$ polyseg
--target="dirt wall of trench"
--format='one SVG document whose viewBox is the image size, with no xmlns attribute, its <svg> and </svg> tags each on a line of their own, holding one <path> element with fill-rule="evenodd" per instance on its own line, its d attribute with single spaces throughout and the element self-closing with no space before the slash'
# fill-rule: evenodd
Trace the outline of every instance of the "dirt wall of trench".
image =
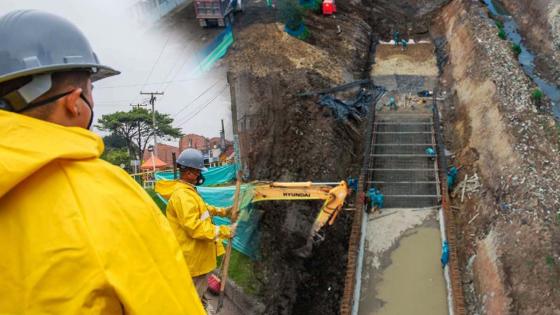
<svg viewBox="0 0 560 315">
<path fill-rule="evenodd" d="M 453 201 L 459 234 L 459 248 L 467 306 L 470 314 L 558 314 L 560 307 L 560 220 L 557 212 L 560 206 L 558 186 L 560 175 L 556 166 L 559 161 L 557 127 L 549 114 L 539 113 L 530 101 L 530 91 L 534 86 L 519 67 L 507 43 L 498 40 L 495 27 L 479 2 L 457 0 L 450 3 L 433 24 L 432 35 L 440 45 L 440 60 L 446 62 L 441 80 L 443 90 L 448 94 L 441 107 L 444 119 L 446 146 L 455 154 L 450 163 L 462 167 L 457 180 L 476 173 L 481 179 L 481 187 L 462 203 L 457 196 Z"/>
</svg>

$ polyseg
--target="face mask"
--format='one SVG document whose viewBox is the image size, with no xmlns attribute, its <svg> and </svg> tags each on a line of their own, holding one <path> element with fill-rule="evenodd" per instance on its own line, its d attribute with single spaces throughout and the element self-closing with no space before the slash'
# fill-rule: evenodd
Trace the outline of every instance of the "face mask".
<svg viewBox="0 0 560 315">
<path fill-rule="evenodd" d="M 91 105 L 85 96 L 81 92 L 80 97 L 85 103 L 86 103 L 90 110 L 91 114 L 86 130 L 90 130 L 93 122 L 94 113 Z"/>
<path fill-rule="evenodd" d="M 205 181 L 205 177 L 201 174 L 197 177 L 197 180 L 196 185 L 199 186 L 203 185 Z"/>
</svg>

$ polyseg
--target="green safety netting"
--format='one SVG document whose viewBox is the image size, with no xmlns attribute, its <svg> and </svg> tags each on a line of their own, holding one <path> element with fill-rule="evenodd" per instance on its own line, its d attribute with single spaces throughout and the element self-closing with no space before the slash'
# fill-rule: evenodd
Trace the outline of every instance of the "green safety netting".
<svg viewBox="0 0 560 315">
<path fill-rule="evenodd" d="M 196 67 L 191 71 L 190 75 L 195 77 L 210 70 L 214 64 L 226 54 L 230 46 L 233 44 L 234 40 L 232 26 L 228 25 L 225 30 L 214 39 L 201 53 L 204 57 Z"/>
<path fill-rule="evenodd" d="M 258 227 L 259 215 L 256 210 L 252 207 L 252 202 L 254 190 L 254 186 L 250 184 L 242 184 L 240 191 L 240 205 L 238 223 L 235 236 L 233 239 L 233 248 L 251 258 L 258 259 L 258 246 L 259 239 L 257 227 Z M 233 205 L 235 190 L 235 186 L 215 187 L 203 187 L 197 186 L 197 190 L 206 203 L 218 207 L 228 207 Z M 218 217 L 216 215 L 213 219 L 214 224 L 219 225 L 230 224 L 229 218 Z M 158 197 L 167 205 L 167 200 L 158 194 Z"/>
<path fill-rule="evenodd" d="M 210 168 L 206 171 L 201 174 L 206 178 L 203 186 L 212 186 L 227 183 L 233 181 L 236 177 L 236 164 L 229 164 L 223 166 Z M 162 172 L 156 172 L 156 180 L 173 180 L 174 176 L 172 171 L 166 171 Z"/>
</svg>

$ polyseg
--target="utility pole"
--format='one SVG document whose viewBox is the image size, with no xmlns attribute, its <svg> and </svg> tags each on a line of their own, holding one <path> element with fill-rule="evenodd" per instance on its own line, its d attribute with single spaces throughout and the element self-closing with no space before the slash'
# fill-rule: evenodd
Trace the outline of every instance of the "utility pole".
<svg viewBox="0 0 560 315">
<path fill-rule="evenodd" d="M 140 126 L 140 122 L 138 119 L 137 123 L 138 133 L 138 146 L 139 144 L 138 159 L 139 163 L 141 163 L 142 157 L 141 137 Z M 146 107 L 147 105 L 137 103 L 139 104 L 130 104 L 130 106 L 134 109 L 138 109 L 142 107 Z M 135 165 L 135 173 L 137 172 L 136 167 Z"/>
<path fill-rule="evenodd" d="M 155 107 L 156 95 L 164 95 L 164 93 L 162 92 L 142 92 L 141 90 L 140 94 L 143 95 L 150 95 L 150 98 L 149 103 L 151 104 L 152 108 L 153 127 L 154 147 L 154 154 L 157 158 L 157 141 L 156 128 Z"/>
<path fill-rule="evenodd" d="M 234 142 L 235 162 L 238 165 L 239 169 L 243 169 L 241 161 L 240 150 L 240 146 L 239 139 L 237 110 L 236 97 L 236 79 L 231 71 L 227 71 L 227 82 L 229 83 L 230 89 L 231 102 L 232 122 Z"/>
<path fill-rule="evenodd" d="M 220 147 L 221 151 L 225 151 L 225 132 L 224 125 L 224 121 L 222 118 L 221 122 L 221 126 L 222 128 L 220 132 Z"/>
</svg>

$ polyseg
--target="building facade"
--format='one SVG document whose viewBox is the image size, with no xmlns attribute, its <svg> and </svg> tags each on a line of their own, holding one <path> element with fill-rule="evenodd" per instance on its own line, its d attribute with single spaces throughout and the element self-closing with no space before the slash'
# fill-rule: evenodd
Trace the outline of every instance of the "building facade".
<svg viewBox="0 0 560 315">
<path fill-rule="evenodd" d="M 179 148 L 175 146 L 164 144 L 157 143 L 157 158 L 166 163 L 169 167 L 173 167 L 173 161 L 172 154 L 175 153 L 177 158 L 181 152 Z M 143 157 L 143 161 L 144 161 L 148 160 L 151 156 L 151 152 L 147 150 L 145 150 Z"/>
</svg>

